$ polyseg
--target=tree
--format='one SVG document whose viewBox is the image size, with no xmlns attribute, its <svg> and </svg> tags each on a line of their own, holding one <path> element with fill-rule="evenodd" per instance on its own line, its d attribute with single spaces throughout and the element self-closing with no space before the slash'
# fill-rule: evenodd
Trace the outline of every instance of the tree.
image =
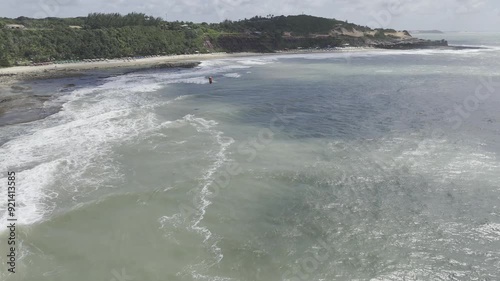
<svg viewBox="0 0 500 281">
<path fill-rule="evenodd" d="M 0 67 L 8 67 L 12 66 L 12 63 L 10 58 L 8 54 L 2 51 L 0 51 Z"/>
</svg>

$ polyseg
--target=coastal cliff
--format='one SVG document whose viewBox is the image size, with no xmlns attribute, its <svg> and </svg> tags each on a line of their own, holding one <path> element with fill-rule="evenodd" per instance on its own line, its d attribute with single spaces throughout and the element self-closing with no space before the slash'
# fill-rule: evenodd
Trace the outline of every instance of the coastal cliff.
<svg viewBox="0 0 500 281">
<path fill-rule="evenodd" d="M 63 64 L 84 61 L 100 61 L 119 58 L 140 58 L 163 55 L 198 54 L 220 52 L 254 52 L 267 53 L 285 50 L 304 49 L 327 49 L 343 47 L 369 47 L 391 49 L 408 49 L 445 47 L 449 44 L 444 40 L 436 41 L 421 40 L 413 37 L 409 32 L 390 29 L 374 29 L 339 20 L 304 15 L 255 17 L 238 21 L 225 21 L 218 23 L 169 22 L 142 14 L 134 13 L 123 16 L 119 14 L 94 14 L 83 17 L 58 19 L 60 18 L 36 19 L 22 17 L 14 19 L 0 18 L 0 67 L 35 65 L 50 63 Z"/>
<path fill-rule="evenodd" d="M 426 49 L 431 48 L 448 47 L 448 43 L 445 39 L 436 41 L 418 39 L 416 38 L 412 38 L 414 39 L 399 40 L 380 42 L 373 43 L 373 47 L 385 49 Z"/>
<path fill-rule="evenodd" d="M 326 49 L 348 47 L 368 47 L 386 49 L 423 49 L 448 47 L 448 42 L 445 40 L 434 41 L 415 38 L 403 39 L 395 38 L 375 39 L 367 37 L 334 36 L 316 37 L 290 37 L 277 40 L 264 36 L 260 37 L 244 35 L 232 35 L 228 36 L 220 36 L 216 41 L 216 46 L 225 51 L 230 52 L 272 52 L 284 50 L 303 49 Z"/>
<path fill-rule="evenodd" d="M 235 22 L 227 21 L 219 24 L 226 32 L 216 38 L 214 45 L 226 51 L 233 52 L 247 51 L 262 52 L 271 52 L 279 50 L 296 49 L 323 49 L 345 47 L 369 47 L 389 49 L 409 49 L 428 48 L 447 47 L 449 43 L 445 40 L 433 41 L 415 38 L 407 30 L 399 31 L 392 29 L 375 29 L 337 20 L 303 15 L 295 16 L 283 16 L 275 17 L 271 15 L 267 17 L 256 17 Z"/>
</svg>

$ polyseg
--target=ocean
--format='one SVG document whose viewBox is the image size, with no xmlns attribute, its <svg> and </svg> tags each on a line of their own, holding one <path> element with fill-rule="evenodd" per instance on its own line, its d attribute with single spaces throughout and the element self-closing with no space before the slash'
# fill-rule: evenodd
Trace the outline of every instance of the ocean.
<svg viewBox="0 0 500 281">
<path fill-rule="evenodd" d="M 35 110 L 44 117 L 28 122 L 12 122 L 0 127 L 1 182 L 0 197 L 0 280 L 44 281 L 69 280 L 75 281 L 218 280 L 250 281 L 297 280 L 500 280 L 500 33 L 418 34 L 431 39 L 447 38 L 451 44 L 486 47 L 478 50 L 368 50 L 352 52 L 268 55 L 207 61 L 193 69 L 164 69 L 136 71 L 122 74 L 100 73 L 83 78 L 55 79 L 27 82 L 34 95 L 48 97 Z M 9 273 L 7 187 L 9 170 L 16 173 L 16 274 Z M 215 78 L 210 86 L 208 76 Z"/>
</svg>

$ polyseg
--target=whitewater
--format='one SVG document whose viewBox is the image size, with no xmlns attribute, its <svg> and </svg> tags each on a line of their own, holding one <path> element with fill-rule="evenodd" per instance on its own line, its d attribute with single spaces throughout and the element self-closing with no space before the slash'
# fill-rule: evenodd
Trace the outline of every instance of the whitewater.
<svg viewBox="0 0 500 281">
<path fill-rule="evenodd" d="M 445 33 L 451 44 L 484 47 L 470 50 L 367 50 L 349 53 L 276 54 L 206 61 L 192 69 L 160 69 L 136 71 L 119 75 L 102 73 L 84 78 L 68 78 L 26 82 L 36 95 L 48 96 L 41 109 L 52 113 L 30 122 L 0 126 L 1 184 L 7 184 L 7 171 L 16 171 L 18 227 L 17 274 L 6 273 L 7 228 L 0 229 L 0 280 L 236 280 L 496 280 L 500 278 L 500 111 L 500 34 Z M 0 188 L 0 222 L 7 222 L 7 190 Z M 62 86 L 70 82 L 76 86 L 68 90 Z"/>
</svg>

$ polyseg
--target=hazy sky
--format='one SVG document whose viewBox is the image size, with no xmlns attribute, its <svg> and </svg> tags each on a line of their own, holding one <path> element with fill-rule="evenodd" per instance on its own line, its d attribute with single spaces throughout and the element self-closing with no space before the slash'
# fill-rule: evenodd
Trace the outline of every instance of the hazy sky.
<svg viewBox="0 0 500 281">
<path fill-rule="evenodd" d="M 335 18 L 373 27 L 378 27 L 402 29 L 431 29 L 473 31 L 500 31 L 500 0 L 104 0 L 0 0 L 0 16 L 7 17 L 14 17 L 23 16 L 40 18 L 49 16 L 54 17 L 84 16 L 91 12 L 113 12 L 126 13 L 135 11 L 173 20 L 217 22 L 227 19 L 235 20 L 260 15 L 264 16 L 269 14 L 280 15 L 300 14 L 302 13 L 331 18 Z"/>
</svg>

